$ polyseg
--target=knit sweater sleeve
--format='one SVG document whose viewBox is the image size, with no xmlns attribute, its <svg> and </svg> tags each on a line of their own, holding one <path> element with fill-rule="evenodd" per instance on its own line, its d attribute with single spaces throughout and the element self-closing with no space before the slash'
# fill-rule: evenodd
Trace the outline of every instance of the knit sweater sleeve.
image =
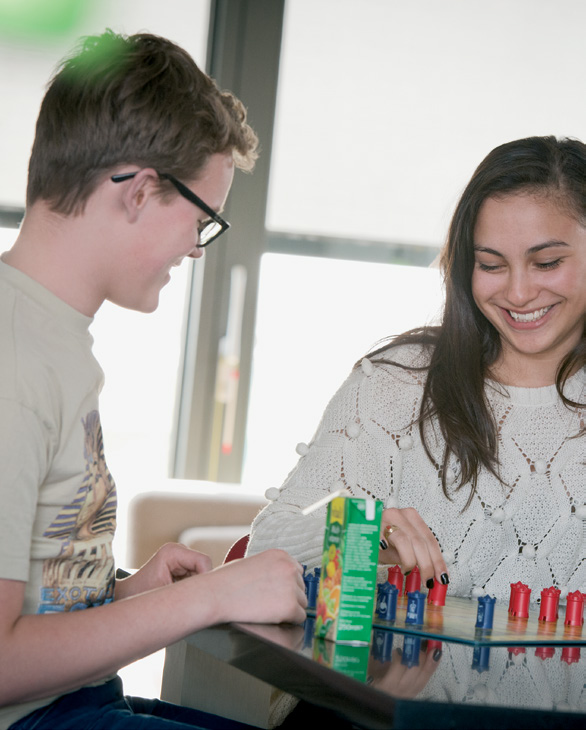
<svg viewBox="0 0 586 730">
<path fill-rule="evenodd" d="M 325 521 L 325 507 L 303 517 L 300 510 L 335 491 L 346 487 L 355 496 L 375 498 L 392 507 L 400 479 L 402 456 L 400 443 L 410 444 L 413 417 L 417 412 L 421 389 L 412 373 L 395 367 L 376 366 L 367 360 L 353 371 L 328 405 L 313 440 L 304 448 L 300 460 L 279 491 L 277 498 L 260 513 L 253 523 L 248 553 L 252 555 L 270 548 L 282 548 L 311 569 L 321 562 Z M 393 408 L 392 425 L 388 423 L 389 403 L 399 402 L 399 408 Z"/>
<path fill-rule="evenodd" d="M 325 507 L 305 516 L 300 513 L 302 509 L 337 489 L 346 486 L 340 478 L 339 464 L 342 457 L 344 435 L 340 433 L 339 425 L 352 420 L 352 404 L 358 396 L 361 378 L 353 372 L 328 405 L 312 441 L 307 445 L 299 445 L 298 451 L 305 452 L 279 491 L 278 497 L 259 514 L 253 523 L 248 553 L 252 555 L 270 548 L 283 548 L 301 562 L 312 568 L 320 563 L 325 522 Z"/>
</svg>

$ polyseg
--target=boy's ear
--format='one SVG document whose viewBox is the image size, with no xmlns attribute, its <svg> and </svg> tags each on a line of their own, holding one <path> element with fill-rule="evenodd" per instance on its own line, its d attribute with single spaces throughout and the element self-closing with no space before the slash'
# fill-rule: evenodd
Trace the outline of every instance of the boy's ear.
<svg viewBox="0 0 586 730">
<path fill-rule="evenodd" d="M 155 170 L 151 168 L 143 168 L 132 178 L 126 182 L 121 199 L 122 204 L 125 208 L 128 220 L 131 224 L 135 222 L 151 197 L 158 193 L 158 187 L 159 177 Z"/>
</svg>

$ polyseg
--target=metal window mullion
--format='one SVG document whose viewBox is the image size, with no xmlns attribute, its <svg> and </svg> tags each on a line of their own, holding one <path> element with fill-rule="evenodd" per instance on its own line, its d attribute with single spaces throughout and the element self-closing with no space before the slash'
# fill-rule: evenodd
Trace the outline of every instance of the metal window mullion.
<svg viewBox="0 0 586 730">
<path fill-rule="evenodd" d="M 261 155 L 251 176 L 237 172 L 224 215 L 232 224 L 232 229 L 206 252 L 204 273 L 193 277 L 193 284 L 201 287 L 200 291 L 192 290 L 185 349 L 189 357 L 184 358 L 173 475 L 182 478 L 209 479 L 211 461 L 218 461 L 214 476 L 218 481 L 237 482 L 241 479 L 247 413 L 260 263 L 260 258 L 266 247 L 265 216 L 279 66 L 284 0 L 216 0 L 211 6 L 208 70 L 220 87 L 230 89 L 245 103 L 251 124 L 261 139 Z M 215 402 L 215 386 L 219 341 L 225 335 L 231 270 L 238 265 L 246 267 L 247 281 L 241 342 L 239 385 L 233 445 L 230 454 L 211 452 Z"/>
<path fill-rule="evenodd" d="M 375 241 L 319 235 L 305 234 L 299 234 L 277 231 L 268 231 L 267 236 L 267 252 L 337 259 L 426 267 L 435 262 L 440 251 L 440 245 L 415 244 L 389 241 Z"/>
</svg>

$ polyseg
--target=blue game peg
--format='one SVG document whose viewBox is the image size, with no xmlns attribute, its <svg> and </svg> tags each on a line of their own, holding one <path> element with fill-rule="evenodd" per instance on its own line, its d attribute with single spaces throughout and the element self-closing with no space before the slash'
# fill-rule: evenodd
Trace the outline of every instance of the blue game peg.
<svg viewBox="0 0 586 730">
<path fill-rule="evenodd" d="M 419 665 L 419 661 L 421 648 L 421 637 L 413 635 L 406 634 L 404 638 L 402 655 L 401 660 L 401 664 L 409 668 Z"/>
<path fill-rule="evenodd" d="M 489 670 L 490 650 L 490 646 L 475 646 L 473 651 L 472 668 L 480 673 Z"/>
<path fill-rule="evenodd" d="M 423 624 L 426 595 L 419 591 L 414 591 L 407 594 L 408 599 L 405 623 L 408 624 L 422 625 Z"/>
<path fill-rule="evenodd" d="M 378 592 L 376 600 L 376 612 L 378 617 L 383 621 L 394 621 L 397 615 L 397 600 L 399 593 L 397 587 L 385 581 L 384 583 L 379 583 L 378 588 Z"/>
<path fill-rule="evenodd" d="M 373 629 L 373 637 L 372 652 L 373 658 L 383 663 L 391 661 L 394 635 L 391 631 L 384 629 Z"/>
<path fill-rule="evenodd" d="M 494 610 L 496 599 L 497 598 L 486 595 L 478 597 L 478 607 L 477 618 L 475 626 L 476 628 L 488 630 L 493 628 Z"/>
<path fill-rule="evenodd" d="M 376 608 L 376 613 L 381 620 L 390 621 L 394 621 L 396 617 L 396 612 L 398 595 L 398 591 L 397 587 L 385 581 L 384 583 L 378 584 L 378 588 Z"/>
<path fill-rule="evenodd" d="M 307 616 L 305 621 L 303 625 L 304 631 L 303 644 L 303 648 L 312 647 L 313 643 L 315 624 L 315 619 L 311 616 Z"/>
<path fill-rule="evenodd" d="M 316 605 L 317 598 L 319 585 L 319 576 L 315 574 L 306 574 L 304 577 L 304 581 L 305 585 L 308 604 L 308 608 L 315 609 Z"/>
</svg>

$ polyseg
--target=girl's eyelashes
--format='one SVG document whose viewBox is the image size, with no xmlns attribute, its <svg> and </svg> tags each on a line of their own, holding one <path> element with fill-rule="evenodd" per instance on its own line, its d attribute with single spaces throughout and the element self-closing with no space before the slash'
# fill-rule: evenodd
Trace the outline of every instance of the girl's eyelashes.
<svg viewBox="0 0 586 730">
<path fill-rule="evenodd" d="M 554 260 L 545 262 L 535 262 L 535 267 L 539 270 L 544 271 L 551 270 L 557 268 L 563 261 L 562 257 Z M 503 265 L 501 264 L 487 264 L 476 260 L 476 265 L 481 271 L 490 272 L 495 272 L 501 269 Z"/>
<path fill-rule="evenodd" d="M 496 271 L 501 268 L 500 264 L 489 265 L 479 261 L 477 261 L 476 264 L 481 271 L 491 272 Z"/>
<path fill-rule="evenodd" d="M 536 267 L 541 270 L 548 270 L 556 268 L 561 264 L 562 260 L 563 259 L 559 258 L 552 261 L 544 262 L 537 262 Z"/>
</svg>

